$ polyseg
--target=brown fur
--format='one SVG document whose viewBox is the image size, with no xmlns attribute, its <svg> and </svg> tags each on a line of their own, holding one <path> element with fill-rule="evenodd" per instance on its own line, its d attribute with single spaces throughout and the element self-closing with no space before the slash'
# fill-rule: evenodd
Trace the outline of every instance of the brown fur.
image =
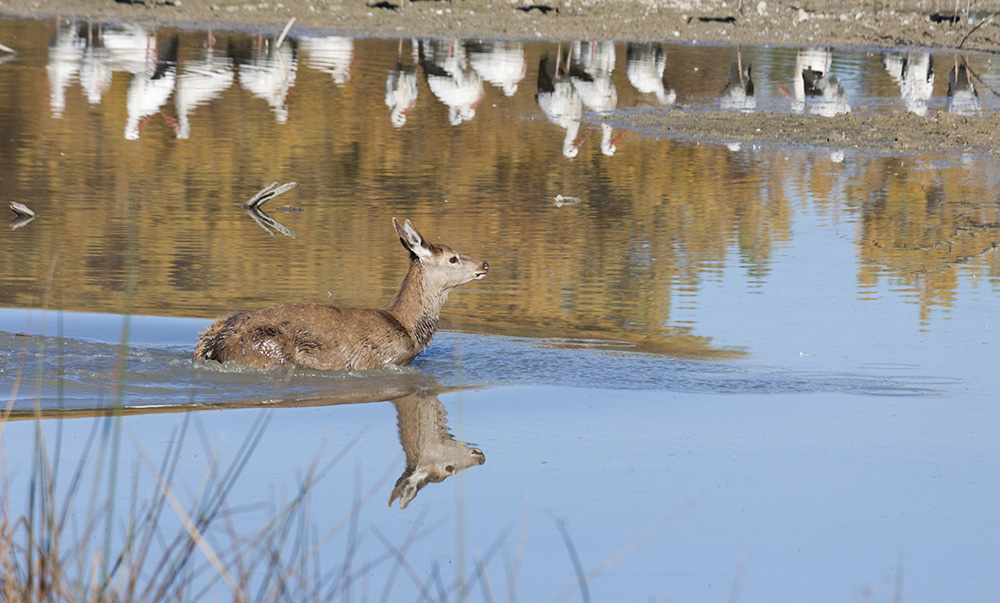
<svg viewBox="0 0 1000 603">
<path fill-rule="evenodd" d="M 375 369 L 392 364 L 403 365 L 410 363 L 428 344 L 437 328 L 439 313 L 449 291 L 460 284 L 485 276 L 489 267 L 486 263 L 458 254 L 447 246 L 430 244 L 406 221 L 403 226 L 393 219 L 400 241 L 411 254 L 410 268 L 393 305 L 387 309 L 355 308 L 321 304 L 288 304 L 240 313 L 216 321 L 200 335 L 194 354 L 194 360 L 233 361 L 252 368 L 269 368 L 290 363 L 320 370 Z"/>
</svg>

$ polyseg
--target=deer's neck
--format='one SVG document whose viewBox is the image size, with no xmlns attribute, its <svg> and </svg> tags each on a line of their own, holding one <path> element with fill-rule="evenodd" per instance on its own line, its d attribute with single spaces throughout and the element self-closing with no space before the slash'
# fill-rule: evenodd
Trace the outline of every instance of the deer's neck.
<svg viewBox="0 0 1000 603">
<path fill-rule="evenodd" d="M 409 330 L 420 349 L 426 346 L 430 341 L 438 327 L 440 310 L 447 297 L 447 292 L 436 290 L 428 286 L 424 269 L 418 260 L 412 260 L 410 267 L 395 301 L 389 310 L 403 326 Z"/>
<path fill-rule="evenodd" d="M 466 443 L 455 440 L 448 428 L 447 412 L 443 404 L 435 395 L 422 392 L 418 392 L 393 401 L 396 408 L 400 441 L 405 453 L 408 467 L 412 468 L 417 466 L 422 458 L 432 460 L 455 450 L 466 451 Z"/>
</svg>

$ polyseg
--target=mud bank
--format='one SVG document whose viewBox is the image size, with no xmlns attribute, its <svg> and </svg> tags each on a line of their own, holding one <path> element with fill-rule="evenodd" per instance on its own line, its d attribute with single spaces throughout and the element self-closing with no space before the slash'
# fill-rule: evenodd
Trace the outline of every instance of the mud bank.
<svg viewBox="0 0 1000 603">
<path fill-rule="evenodd" d="M 517 39 L 675 41 L 749 44 L 915 46 L 1000 51 L 1000 3 L 975 3 L 969 16 L 962 1 L 957 22 L 950 21 L 956 5 L 949 0 L 896 2 L 832 0 L 744 0 L 742 6 L 735 0 L 458 0 L 452 2 L 397 0 L 151 0 L 147 3 L 106 0 L 2 0 L 0 14 L 45 18 L 58 16 L 103 20 L 125 20 L 167 25 L 201 27 L 209 26 L 278 29 L 294 17 L 296 27 L 328 30 L 364 37 L 452 36 L 459 37 L 504 37 Z"/>
</svg>

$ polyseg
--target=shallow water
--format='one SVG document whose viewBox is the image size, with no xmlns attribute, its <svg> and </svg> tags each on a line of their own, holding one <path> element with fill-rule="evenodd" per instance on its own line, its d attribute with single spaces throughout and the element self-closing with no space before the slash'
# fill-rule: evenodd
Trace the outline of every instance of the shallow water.
<svg viewBox="0 0 1000 603">
<path fill-rule="evenodd" d="M 194 494 L 213 454 L 229 459 L 262 415 L 269 424 L 231 496 L 237 524 L 250 531 L 293 495 L 311 462 L 337 460 L 312 492 L 310 523 L 320 535 L 346 521 L 355 527 L 326 544 L 323 587 L 348 600 L 395 596 L 461 599 L 458 577 L 470 577 L 468 598 L 576 599 L 573 545 L 593 600 L 843 600 L 905 593 L 906 600 L 985 600 L 997 592 L 996 443 L 1000 430 L 995 312 L 1000 287 L 1000 165 L 978 156 L 868 154 L 848 149 L 725 147 L 609 129 L 602 112 L 716 109 L 732 99 L 731 65 L 752 64 L 754 110 L 824 112 L 838 103 L 798 92 L 800 67 L 829 65 L 853 111 L 997 111 L 997 71 L 988 55 L 631 44 L 354 40 L 295 30 L 279 52 L 250 32 L 149 31 L 111 25 L 0 21 L 0 36 L 23 54 L 0 65 L 0 192 L 40 213 L 0 236 L 0 389 L 12 412 L 2 431 L 12 510 L 17 511 L 31 468 L 32 412 L 75 418 L 42 422 L 69 468 L 93 430 L 117 426 L 124 435 L 116 508 L 128 509 L 132 474 L 155 490 L 139 459 L 162 457 L 186 419 L 204 434 L 182 445 L 177 490 Z M 389 220 L 409 217 L 424 235 L 491 263 L 490 275 L 453 291 L 442 315 L 445 329 L 409 368 L 353 374 L 250 371 L 191 363 L 192 342 L 214 315 L 290 300 L 382 305 L 392 299 L 407 263 Z M 482 450 L 487 461 L 422 490 L 407 509 L 384 505 L 406 465 L 408 397 L 431 394 L 416 407 L 448 410 L 445 429 Z M 978 84 L 976 102 L 956 107 L 947 74 L 966 58 Z M 272 180 L 300 183 L 252 217 L 239 206 Z M 417 530 L 434 527 L 405 550 L 411 575 L 390 561 L 362 569 Z M 386 85 L 409 81 L 417 102 L 394 116 Z M 538 74 L 569 55 L 569 72 L 547 83 Z M 676 98 L 656 85 L 661 64 Z M 360 572 L 354 583 L 337 578 L 347 566 Z M 100 418 L 117 406 L 129 417 Z"/>
</svg>

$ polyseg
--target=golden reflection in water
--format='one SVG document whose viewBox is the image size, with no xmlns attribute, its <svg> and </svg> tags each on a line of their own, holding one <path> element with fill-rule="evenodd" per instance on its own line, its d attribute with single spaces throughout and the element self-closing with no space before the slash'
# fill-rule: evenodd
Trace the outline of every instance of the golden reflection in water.
<svg viewBox="0 0 1000 603">
<path fill-rule="evenodd" d="M 884 158 L 870 163 L 864 173 L 848 188 L 861 217 L 859 283 L 863 286 L 872 286 L 881 275 L 888 275 L 912 291 L 919 301 L 921 320 L 926 321 L 933 307 L 949 307 L 954 303 L 961 276 L 976 267 L 995 280 L 1000 274 L 1000 262 L 996 248 L 1000 240 L 1000 192 L 996 187 L 1000 174 L 995 163 L 953 163 L 937 166 L 933 158 L 915 157 L 911 158 Z"/>
<path fill-rule="evenodd" d="M 573 160 L 564 157 L 565 129 L 545 118 L 534 93 L 540 56 L 583 52 L 577 45 L 526 46 L 527 73 L 514 90 L 485 83 L 473 106 L 448 106 L 431 88 L 433 70 L 419 71 L 416 99 L 400 123 L 386 103 L 386 76 L 439 54 L 447 61 L 463 45 L 445 40 L 418 49 L 410 44 L 363 39 L 334 49 L 354 53 L 347 72 L 308 55 L 320 46 L 288 40 L 277 50 L 264 38 L 159 31 L 155 35 L 156 52 L 177 53 L 172 75 L 180 81 L 196 66 L 221 61 L 238 72 L 201 104 L 183 105 L 181 93 L 137 121 L 137 140 L 131 130 L 129 95 L 142 71 L 110 73 L 98 102 L 69 79 L 55 112 L 50 41 L 59 38 L 52 23 L 20 25 L 18 40 L 29 50 L 21 62 L 0 67 L 0 93 L 11 110 L 3 112 L 1 158 L 9 173 L 0 183 L 5 199 L 23 201 L 41 218 L 0 238 L 3 306 L 204 317 L 289 301 L 382 305 L 391 303 L 408 263 L 389 220 L 408 218 L 428 237 L 490 262 L 491 275 L 454 293 L 442 313 L 444 326 L 516 335 L 619 340 L 646 349 L 684 355 L 728 355 L 690 325 L 677 325 L 670 316 L 678 292 L 689 294 L 735 259 L 753 280 L 766 281 L 775 250 L 792 238 L 792 214 L 809 199 L 825 212 L 859 216 L 859 282 L 865 287 L 885 273 L 918 284 L 924 312 L 954 296 L 959 265 L 987 266 L 996 275 L 996 253 L 982 253 L 995 239 L 997 173 L 929 165 L 940 158 L 858 157 L 850 166 L 830 161 L 825 153 L 726 148 L 612 132 L 613 155 L 604 144 L 607 128 L 582 123 Z M 296 236 L 269 236 L 239 206 L 269 182 L 290 180 L 300 185 L 262 210 Z M 724 86 L 731 50 L 698 50 L 711 59 L 697 74 L 672 74 L 670 82 L 677 94 L 709 77 L 713 96 Z M 619 108 L 648 103 L 609 54 L 602 73 L 614 79 Z M 581 203 L 559 207 L 548 202 L 557 195 L 578 197 Z M 283 204 L 295 205 L 299 214 L 276 211 Z"/>
</svg>

